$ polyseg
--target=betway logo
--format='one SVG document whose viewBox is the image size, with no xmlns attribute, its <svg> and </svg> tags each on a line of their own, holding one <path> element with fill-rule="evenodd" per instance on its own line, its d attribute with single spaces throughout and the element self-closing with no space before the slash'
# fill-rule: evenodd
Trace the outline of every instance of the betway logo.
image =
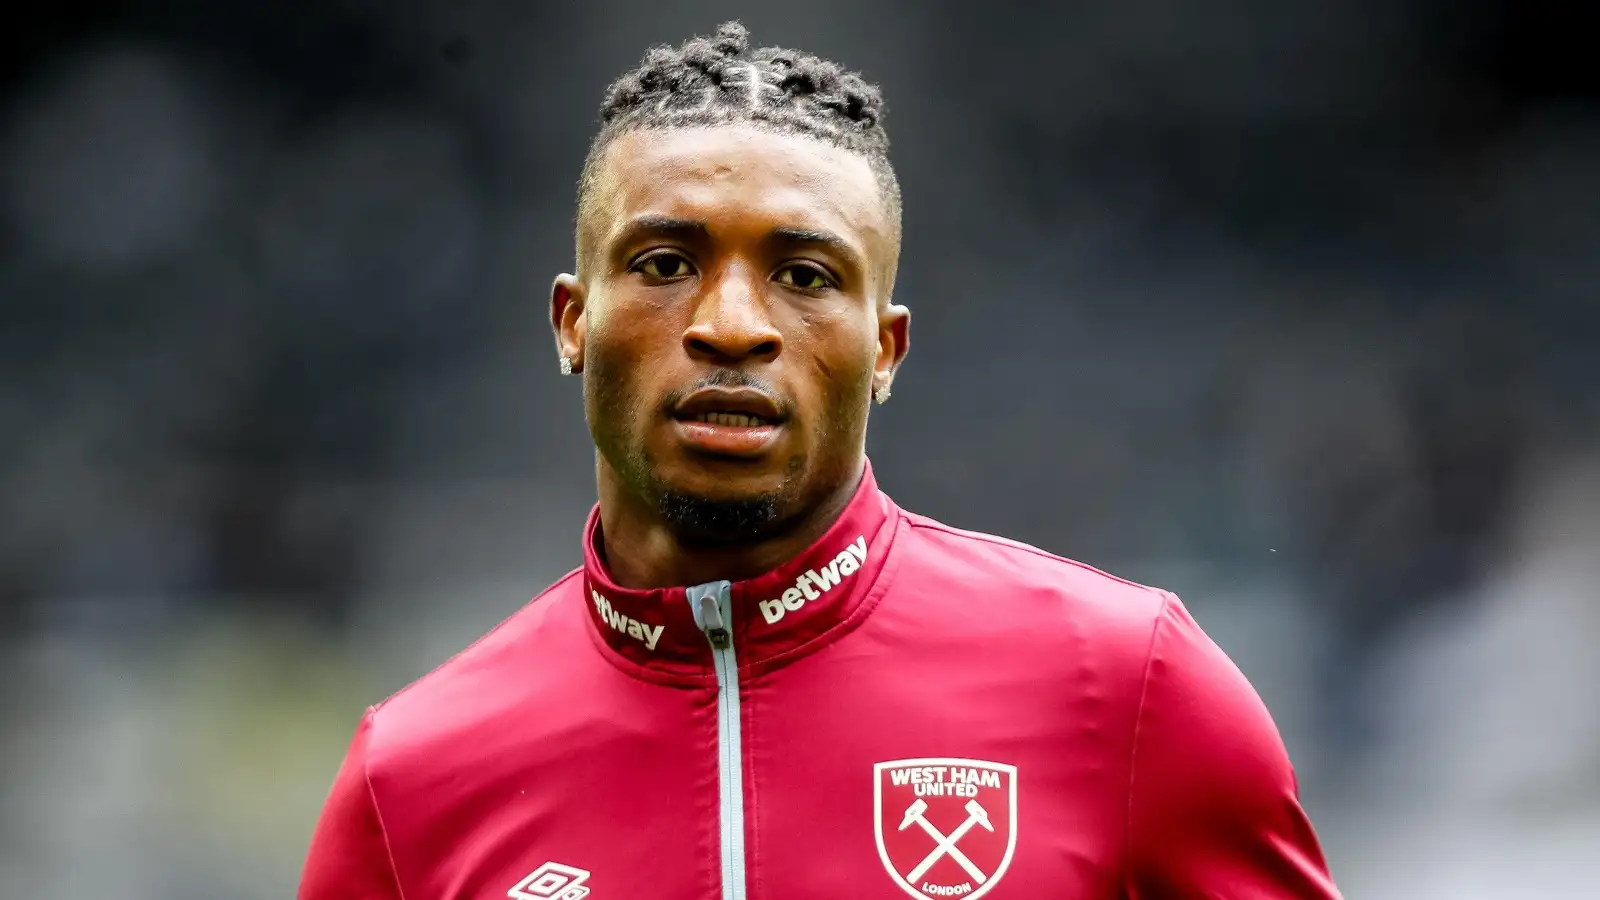
<svg viewBox="0 0 1600 900">
<path fill-rule="evenodd" d="M 591 588 L 591 594 L 600 618 L 616 630 L 643 643 L 650 650 L 654 650 L 664 629 L 664 625 L 648 625 L 627 616 L 613 606 L 608 599 Z"/>
<path fill-rule="evenodd" d="M 867 546 L 864 536 L 860 536 L 825 567 L 808 570 L 799 575 L 794 586 L 785 590 L 778 599 L 762 601 L 758 605 L 765 622 L 776 625 L 788 612 L 801 610 L 805 603 L 817 600 L 859 570 L 867 555 Z"/>
</svg>

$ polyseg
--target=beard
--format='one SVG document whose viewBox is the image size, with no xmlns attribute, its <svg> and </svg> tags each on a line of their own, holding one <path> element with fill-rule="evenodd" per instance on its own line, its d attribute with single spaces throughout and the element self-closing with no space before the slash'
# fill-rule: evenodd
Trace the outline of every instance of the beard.
<svg viewBox="0 0 1600 900">
<path fill-rule="evenodd" d="M 781 529 L 782 520 L 783 494 L 775 492 L 748 498 L 716 499 L 663 487 L 654 497 L 658 513 L 679 542 L 689 546 L 724 547 L 755 543 Z"/>
</svg>

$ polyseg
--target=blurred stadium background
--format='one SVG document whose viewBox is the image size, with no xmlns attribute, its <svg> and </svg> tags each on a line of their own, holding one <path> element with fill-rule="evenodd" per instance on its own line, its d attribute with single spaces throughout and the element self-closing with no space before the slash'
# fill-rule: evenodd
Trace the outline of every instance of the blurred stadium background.
<svg viewBox="0 0 1600 900">
<path fill-rule="evenodd" d="M 796 4 L 292 0 L 100 2 L 42 5 L 0 31 L 0 898 L 265 899 L 291 896 L 311 826 L 361 708 L 431 668 L 577 563 L 577 532 L 592 495 L 592 459 L 575 383 L 558 378 L 545 312 L 549 278 L 569 266 L 572 189 L 604 85 L 645 50 L 741 17 L 758 39 L 836 56 L 884 85 L 906 198 L 906 246 L 898 297 L 916 311 L 913 355 L 870 439 L 881 480 L 903 505 L 1178 590 L 1261 690 L 1282 726 L 1336 874 L 1350 898 L 1591 898 L 1600 874 L 1600 83 L 1586 34 L 1555 0 L 1035 4 L 821 0 Z"/>
</svg>

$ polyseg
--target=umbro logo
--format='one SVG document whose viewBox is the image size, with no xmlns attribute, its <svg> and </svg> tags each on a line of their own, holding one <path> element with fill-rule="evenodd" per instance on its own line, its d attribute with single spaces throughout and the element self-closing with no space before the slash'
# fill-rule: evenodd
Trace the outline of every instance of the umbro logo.
<svg viewBox="0 0 1600 900">
<path fill-rule="evenodd" d="M 588 871 L 554 862 L 547 862 L 527 876 L 507 893 L 509 900 L 583 900 L 591 891 L 584 883 L 591 875 Z"/>
</svg>

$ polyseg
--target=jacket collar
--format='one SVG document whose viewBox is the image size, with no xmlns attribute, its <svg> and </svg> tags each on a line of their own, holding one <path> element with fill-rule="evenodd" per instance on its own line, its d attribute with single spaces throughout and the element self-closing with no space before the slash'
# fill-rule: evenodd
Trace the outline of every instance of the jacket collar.
<svg viewBox="0 0 1600 900">
<path fill-rule="evenodd" d="M 730 620 L 726 623 L 740 665 L 765 661 L 805 644 L 849 618 L 866 598 L 883 567 L 894 532 L 895 505 L 877 487 L 869 461 L 851 502 L 824 535 L 790 562 L 755 578 L 731 582 Z M 711 641 L 698 624 L 685 585 L 638 591 L 616 585 L 600 556 L 601 526 L 598 504 L 588 516 L 584 542 L 584 587 L 589 616 L 604 644 L 629 660 L 648 667 L 682 671 L 710 670 L 712 663 Z"/>
</svg>

